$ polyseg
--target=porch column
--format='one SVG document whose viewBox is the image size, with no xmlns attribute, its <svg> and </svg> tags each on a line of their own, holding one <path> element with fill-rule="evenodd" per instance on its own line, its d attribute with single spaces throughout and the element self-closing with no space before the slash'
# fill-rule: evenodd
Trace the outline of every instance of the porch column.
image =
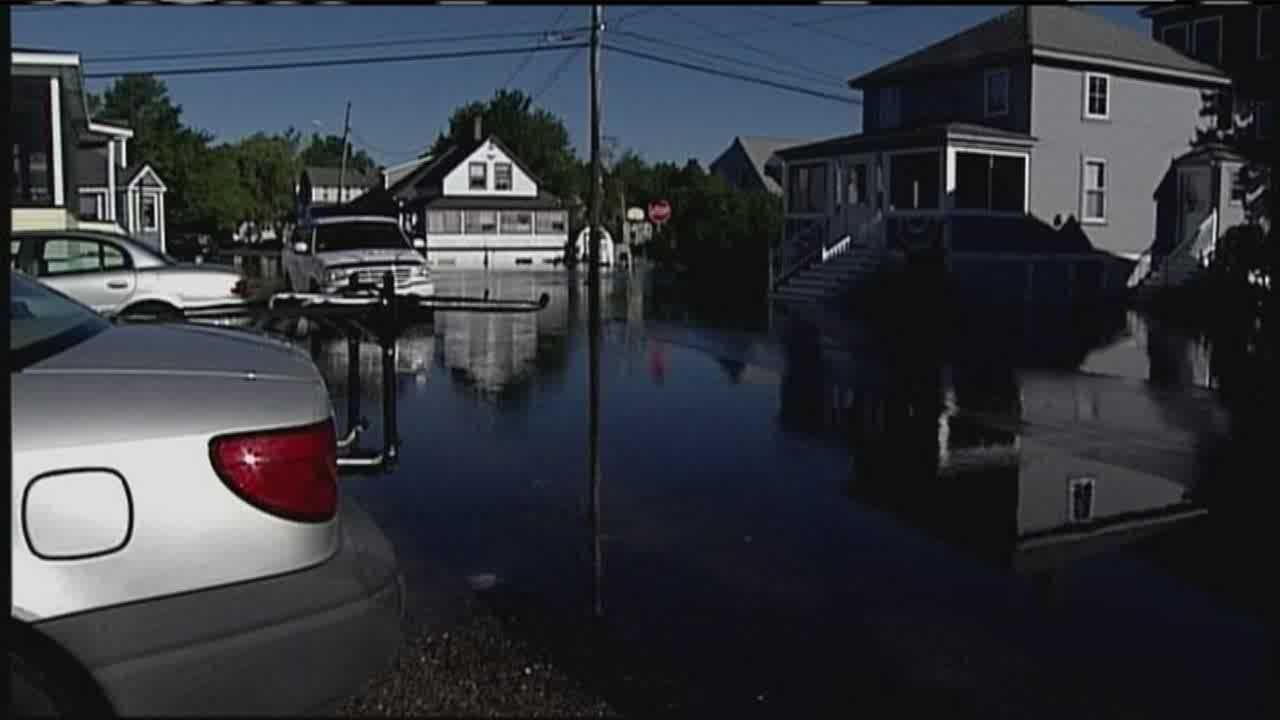
<svg viewBox="0 0 1280 720">
<path fill-rule="evenodd" d="M 108 197 L 106 209 L 107 220 L 115 222 L 117 217 L 116 182 L 116 152 L 115 154 L 116 143 L 113 139 L 108 145 Z"/>
<path fill-rule="evenodd" d="M 62 120 L 60 90 L 60 81 L 58 77 L 50 77 L 50 101 L 51 131 L 53 190 L 54 207 L 65 207 L 65 202 L 63 151 Z"/>
</svg>

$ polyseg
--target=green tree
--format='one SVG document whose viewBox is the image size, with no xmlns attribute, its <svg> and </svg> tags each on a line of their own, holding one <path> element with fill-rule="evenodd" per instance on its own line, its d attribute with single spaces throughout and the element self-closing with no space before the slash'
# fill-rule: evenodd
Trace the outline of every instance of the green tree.
<svg viewBox="0 0 1280 720">
<path fill-rule="evenodd" d="M 269 135 L 259 132 L 240 141 L 234 149 L 240 184 L 248 194 L 247 214 L 245 218 L 259 225 L 274 228 L 279 235 L 293 217 L 296 209 L 294 188 L 299 172 L 296 150 L 299 141 L 296 133 L 291 130 L 282 135 Z"/>
<path fill-rule="evenodd" d="M 342 136 L 313 134 L 305 148 L 301 151 L 299 161 L 302 166 L 341 167 L 343 151 L 343 141 Z M 348 148 L 347 168 L 360 173 L 372 173 L 377 167 L 377 162 L 362 149 Z"/>
</svg>

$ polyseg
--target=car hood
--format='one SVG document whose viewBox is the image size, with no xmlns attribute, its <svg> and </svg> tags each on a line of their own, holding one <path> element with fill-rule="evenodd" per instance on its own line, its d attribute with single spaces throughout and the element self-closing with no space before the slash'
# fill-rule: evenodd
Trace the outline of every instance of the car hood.
<svg viewBox="0 0 1280 720">
<path fill-rule="evenodd" d="M 289 344 L 244 331 L 186 324 L 124 324 L 114 326 L 63 352 L 27 368 L 24 372 L 30 374 L 111 374 L 134 375 L 209 376 L 294 381 L 310 383 L 321 382 L 317 368 L 305 353 Z"/>
<path fill-rule="evenodd" d="M 337 251 L 317 253 L 316 257 L 322 261 L 326 267 L 331 268 L 351 267 L 394 264 L 417 265 L 425 263 L 423 257 L 414 249 L 369 249 L 350 251 Z"/>
</svg>

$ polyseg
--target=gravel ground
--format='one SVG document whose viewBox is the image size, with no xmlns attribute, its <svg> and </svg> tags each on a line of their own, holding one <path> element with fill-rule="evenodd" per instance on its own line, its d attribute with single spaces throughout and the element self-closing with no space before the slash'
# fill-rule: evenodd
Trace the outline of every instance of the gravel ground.
<svg viewBox="0 0 1280 720">
<path fill-rule="evenodd" d="M 442 630 L 411 632 L 390 674 L 371 682 L 362 693 L 335 709 L 340 716 L 400 716 L 541 717 L 615 717 L 619 716 L 605 701 L 591 696 L 575 682 L 522 643 L 512 639 L 495 616 L 479 610 L 461 622 Z"/>
</svg>

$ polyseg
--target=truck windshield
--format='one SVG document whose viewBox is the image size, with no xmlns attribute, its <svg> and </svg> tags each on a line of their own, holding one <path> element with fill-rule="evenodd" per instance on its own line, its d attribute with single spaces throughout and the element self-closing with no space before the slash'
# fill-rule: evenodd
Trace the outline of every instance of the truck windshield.
<svg viewBox="0 0 1280 720">
<path fill-rule="evenodd" d="M 366 249 L 395 249 L 400 250 L 411 249 L 410 245 L 398 226 L 393 223 L 373 222 L 345 222 L 316 226 L 315 234 L 316 252 L 361 250 Z"/>
</svg>

